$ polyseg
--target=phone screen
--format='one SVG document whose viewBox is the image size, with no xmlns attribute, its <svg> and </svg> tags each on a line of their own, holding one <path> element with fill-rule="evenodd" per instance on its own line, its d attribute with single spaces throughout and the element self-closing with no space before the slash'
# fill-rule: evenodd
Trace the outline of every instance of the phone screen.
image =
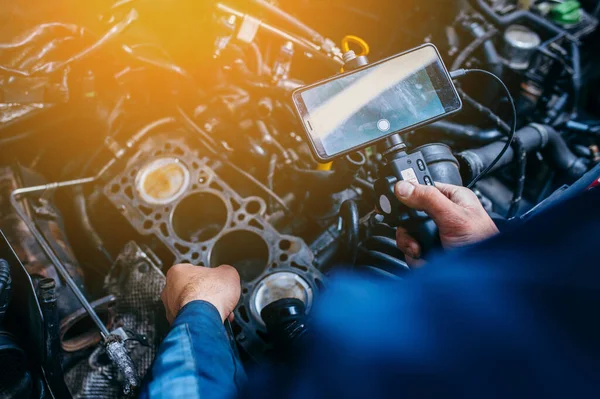
<svg viewBox="0 0 600 399">
<path fill-rule="evenodd" d="M 462 105 L 460 99 L 436 48 L 431 44 L 413 50 L 367 66 L 354 72 L 347 73 L 297 90 L 294 94 L 293 99 L 317 158 L 325 160 L 365 147 L 391 134 L 409 130 L 460 110 Z"/>
</svg>

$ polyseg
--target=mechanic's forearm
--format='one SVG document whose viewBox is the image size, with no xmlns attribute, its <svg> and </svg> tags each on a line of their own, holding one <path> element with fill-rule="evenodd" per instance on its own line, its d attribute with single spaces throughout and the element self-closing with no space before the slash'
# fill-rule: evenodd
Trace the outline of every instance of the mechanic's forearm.
<svg viewBox="0 0 600 399">
<path fill-rule="evenodd" d="M 241 364 L 234 354 L 220 315 L 213 305 L 204 301 L 193 301 L 184 306 L 178 314 L 167 337 L 162 343 L 141 396 L 143 398 L 169 398 L 174 397 L 197 398 L 232 398 L 238 395 L 240 385 L 245 382 L 245 374 Z"/>
</svg>

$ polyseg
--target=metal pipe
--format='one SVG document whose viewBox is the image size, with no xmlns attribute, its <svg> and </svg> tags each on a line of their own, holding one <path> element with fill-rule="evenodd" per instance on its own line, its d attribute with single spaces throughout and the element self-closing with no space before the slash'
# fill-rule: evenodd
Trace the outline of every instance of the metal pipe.
<svg viewBox="0 0 600 399">
<path fill-rule="evenodd" d="M 44 185 L 40 185 L 20 188 L 12 191 L 10 195 L 10 202 L 18 215 L 23 221 L 41 247 L 44 253 L 55 267 L 57 271 L 85 309 L 94 323 L 99 329 L 104 341 L 110 334 L 108 330 L 85 297 L 68 271 L 54 251 L 44 235 L 40 231 L 35 223 L 30 219 L 25 210 L 18 202 L 19 197 L 28 195 L 34 193 L 66 187 L 77 186 L 92 183 L 96 181 L 117 161 L 113 158 L 100 170 L 96 176 L 83 178 L 67 181 L 49 183 Z"/>
<path fill-rule="evenodd" d="M 296 28 L 300 31 L 307 35 L 316 43 L 321 44 L 324 42 L 324 38 L 319 33 L 291 15 L 285 12 L 276 6 L 264 0 L 252 0 L 252 2 L 262 8 L 269 13 L 283 21 L 288 23 Z"/>
<path fill-rule="evenodd" d="M 260 21 L 260 27 L 264 29 L 267 33 L 273 34 L 282 38 L 285 40 L 290 41 L 304 50 L 326 61 L 336 63 L 335 67 L 338 68 L 344 64 L 341 58 L 337 57 L 330 57 L 320 51 L 322 48 L 302 38 L 297 37 L 264 22 Z M 242 12 L 221 3 L 217 3 L 216 6 L 219 11 L 231 14 L 242 19 L 247 15 Z"/>
<path fill-rule="evenodd" d="M 160 119 L 159 119 L 150 123 L 146 125 L 132 136 L 127 142 L 126 145 L 127 148 L 130 149 L 136 145 L 143 138 L 149 133 L 156 128 L 171 124 L 176 122 L 176 119 L 173 117 L 165 117 Z"/>
</svg>

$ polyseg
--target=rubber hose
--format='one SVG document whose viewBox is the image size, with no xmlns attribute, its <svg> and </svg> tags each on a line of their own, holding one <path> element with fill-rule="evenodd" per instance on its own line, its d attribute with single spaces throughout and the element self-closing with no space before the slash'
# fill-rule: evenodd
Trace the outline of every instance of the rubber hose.
<svg viewBox="0 0 600 399">
<path fill-rule="evenodd" d="M 484 36 L 478 37 L 465 47 L 461 51 L 454 60 L 451 66 L 450 70 L 453 71 L 459 69 L 468 58 L 485 42 L 490 39 L 496 34 L 497 34 L 497 30 L 494 29 L 487 32 Z"/>
<path fill-rule="evenodd" d="M 467 27 L 475 38 L 484 40 L 482 44 L 483 48 L 482 49 L 487 65 L 489 66 L 490 72 L 494 73 L 496 76 L 501 77 L 503 73 L 503 64 L 501 59 L 491 38 L 482 26 L 476 23 L 474 23 Z"/>
<path fill-rule="evenodd" d="M 86 237 L 93 247 L 105 257 L 110 264 L 114 263 L 114 260 L 105 247 L 103 241 L 92 225 L 87 209 L 86 200 L 83 193 L 83 189 L 80 185 L 74 188 L 74 201 L 75 211 L 77 214 L 80 225 Z"/>
<path fill-rule="evenodd" d="M 365 157 L 360 151 L 349 155 L 335 162 L 334 170 L 324 171 L 296 168 L 298 167 L 292 167 L 295 173 L 299 184 L 306 188 L 309 191 L 319 191 L 332 193 L 339 192 L 345 189 L 350 185 L 354 183 L 355 178 L 359 170 L 367 162 Z"/>
<path fill-rule="evenodd" d="M 374 267 L 397 276 L 402 276 L 411 270 L 406 263 L 386 253 L 375 251 L 370 251 L 361 247 L 360 251 L 361 253 L 361 259 L 364 254 L 364 260 L 361 265 Z"/>
<path fill-rule="evenodd" d="M 586 160 L 573 154 L 562 137 L 551 126 L 531 124 L 519 130 L 515 134 L 522 143 L 525 152 L 540 151 L 550 166 L 564 173 L 572 181 L 576 180 L 584 174 L 588 168 Z M 493 161 L 504 146 L 505 141 L 498 141 L 480 148 L 463 151 L 457 155 L 461 164 L 461 171 L 466 174 L 464 180 L 469 181 L 476 176 L 488 165 Z M 509 148 L 503 156 L 490 172 L 497 170 L 515 161 L 515 152 L 513 148 Z"/>
<path fill-rule="evenodd" d="M 494 129 L 483 130 L 471 125 L 463 125 L 458 123 L 442 120 L 433 123 L 427 126 L 427 129 L 439 131 L 455 139 L 462 139 L 479 142 L 480 143 L 489 143 L 500 139 L 505 136 L 500 132 Z"/>
<path fill-rule="evenodd" d="M 400 249 L 397 246 L 396 240 L 390 237 L 384 236 L 374 235 L 369 237 L 365 244 L 365 247 L 372 251 L 382 252 L 400 259 L 404 257 L 404 255 Z"/>
</svg>

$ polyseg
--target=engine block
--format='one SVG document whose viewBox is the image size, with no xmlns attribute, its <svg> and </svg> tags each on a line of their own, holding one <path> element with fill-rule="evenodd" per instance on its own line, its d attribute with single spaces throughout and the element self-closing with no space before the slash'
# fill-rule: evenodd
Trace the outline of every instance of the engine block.
<svg viewBox="0 0 600 399">
<path fill-rule="evenodd" d="M 174 254 L 176 263 L 190 263 L 201 266 L 214 267 L 227 263 L 238 270 L 242 283 L 242 295 L 235 312 L 235 333 L 237 342 L 253 357 L 260 357 L 265 349 L 266 331 L 259 311 L 269 303 L 283 297 L 296 297 L 305 302 L 308 310 L 322 284 L 322 275 L 313 265 L 313 253 L 301 238 L 280 234 L 265 218 L 267 206 L 263 198 L 254 196 L 243 198 L 228 185 L 210 166 L 210 159 L 200 156 L 186 144 L 185 139 L 158 137 L 145 141 L 123 170 L 104 187 L 104 194 L 125 217 L 138 232 L 145 236 L 154 235 Z"/>
</svg>

